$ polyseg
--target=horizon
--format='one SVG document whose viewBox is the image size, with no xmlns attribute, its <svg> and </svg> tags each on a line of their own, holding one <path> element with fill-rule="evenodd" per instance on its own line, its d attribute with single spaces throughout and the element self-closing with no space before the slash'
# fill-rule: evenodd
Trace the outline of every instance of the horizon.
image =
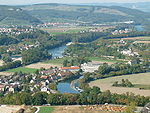
<svg viewBox="0 0 150 113">
<path fill-rule="evenodd" d="M 127 3 L 145 3 L 150 2 L 150 0 L 142 0 L 144 1 L 138 0 L 121 0 L 123 1 L 117 0 L 100 0 L 102 1 L 95 0 L 92 1 L 90 0 L 85 1 L 87 2 L 83 1 L 85 2 L 78 0 L 76 2 L 72 1 L 70 2 L 69 0 L 65 0 L 59 1 L 61 0 L 55 0 L 55 2 L 47 0 L 36 0 L 36 2 L 32 0 L 21 1 L 19 0 L 12 0 L 14 1 L 6 0 L 4 1 L 0 0 L 0 5 L 27 5 L 42 4 L 48 4 L 52 3 L 61 4 L 118 4 L 122 3 L 120 4 Z"/>
</svg>

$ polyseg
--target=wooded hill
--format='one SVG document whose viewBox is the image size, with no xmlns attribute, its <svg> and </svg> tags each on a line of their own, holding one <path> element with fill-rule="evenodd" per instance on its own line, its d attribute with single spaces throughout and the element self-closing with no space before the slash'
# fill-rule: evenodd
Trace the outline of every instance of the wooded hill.
<svg viewBox="0 0 150 113">
<path fill-rule="evenodd" d="M 32 16 L 25 11 L 20 8 L 15 7 L 11 6 L 7 6 L 1 5 L 0 8 L 0 25 L 17 25 L 15 24 L 20 25 L 35 24 L 43 23 L 40 21 L 40 20 Z"/>
<path fill-rule="evenodd" d="M 139 11 L 139 10 L 122 7 L 116 6 L 97 6 L 75 5 L 57 4 L 36 4 L 38 5 L 33 5 L 21 7 L 23 9 L 27 11 L 27 12 L 35 17 L 36 17 L 44 22 L 54 21 L 58 21 L 79 22 L 96 23 L 113 22 L 119 22 L 130 21 L 132 20 L 136 22 L 137 23 L 142 23 L 150 18 L 150 14 L 145 12 Z"/>
<path fill-rule="evenodd" d="M 117 6 L 99 6 L 79 5 L 75 5 L 57 4 L 36 4 L 36 5 L 16 6 L 17 7 L 11 6 L 0 6 L 0 25 L 15 25 L 17 24 L 22 25 L 26 24 L 26 25 L 40 24 L 43 22 L 71 22 L 90 23 L 99 23 L 114 22 L 118 22 L 131 21 L 132 20 L 136 22 L 137 23 L 147 23 L 150 18 L 150 14 L 145 12 L 140 11 L 135 9 L 133 9 Z"/>
</svg>

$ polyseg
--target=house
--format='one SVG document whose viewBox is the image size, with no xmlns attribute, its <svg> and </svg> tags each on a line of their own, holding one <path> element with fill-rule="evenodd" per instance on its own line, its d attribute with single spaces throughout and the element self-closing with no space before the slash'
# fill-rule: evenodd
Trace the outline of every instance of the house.
<svg viewBox="0 0 150 113">
<path fill-rule="evenodd" d="M 50 89 L 46 86 L 42 86 L 44 87 L 41 87 L 41 92 L 43 92 L 50 93 Z"/>
<path fill-rule="evenodd" d="M 145 105 L 141 111 L 141 113 L 149 113 L 150 111 L 150 103 L 149 103 Z"/>
<path fill-rule="evenodd" d="M 46 82 L 42 81 L 41 80 L 41 85 L 44 86 L 48 85 L 47 84 Z"/>
<path fill-rule="evenodd" d="M 138 61 L 136 60 L 132 60 L 128 61 L 129 66 L 130 65 L 133 65 L 138 64 Z"/>
<path fill-rule="evenodd" d="M 47 85 L 50 83 L 49 80 L 47 80 L 45 81 Z"/>
<path fill-rule="evenodd" d="M 6 85 L 2 84 L 0 84 L 0 91 L 3 92 L 5 91 Z"/>
<path fill-rule="evenodd" d="M 73 73 L 69 71 L 65 72 L 62 71 L 58 73 L 57 77 L 60 78 L 67 76 L 74 74 Z"/>
<path fill-rule="evenodd" d="M 122 39 L 117 42 L 119 44 L 128 44 Z"/>
<path fill-rule="evenodd" d="M 60 70 L 65 72 L 69 71 L 73 72 L 81 70 L 80 69 L 80 67 L 76 66 L 73 66 L 69 67 L 61 67 Z"/>
<path fill-rule="evenodd" d="M 30 87 L 30 91 L 34 91 L 34 87 Z"/>
<path fill-rule="evenodd" d="M 121 51 L 121 54 L 129 56 L 134 56 L 139 54 L 137 52 L 133 52 L 130 48 L 129 50 L 125 50 Z"/>
<path fill-rule="evenodd" d="M 57 76 L 60 77 L 65 77 L 67 73 L 62 71 L 63 72 L 59 72 Z"/>
<path fill-rule="evenodd" d="M 33 78 L 30 82 L 31 84 L 35 82 L 34 81 Z"/>
<path fill-rule="evenodd" d="M 18 90 L 18 85 L 6 85 L 6 90 L 9 92 L 13 92 L 13 93 Z"/>
<path fill-rule="evenodd" d="M 47 79 L 49 77 L 44 75 L 43 75 L 39 78 L 43 79 Z"/>
<path fill-rule="evenodd" d="M 96 63 L 91 62 L 87 63 L 81 64 L 81 69 L 85 72 L 93 72 L 97 70 L 98 70 L 99 66 L 103 63 Z"/>
<path fill-rule="evenodd" d="M 41 71 L 40 74 L 44 75 L 48 75 L 52 74 L 56 72 L 55 70 L 44 70 L 46 71 Z"/>
<path fill-rule="evenodd" d="M 57 74 L 52 74 L 50 75 L 49 75 L 51 80 L 57 80 L 58 79 L 56 75 Z"/>
</svg>

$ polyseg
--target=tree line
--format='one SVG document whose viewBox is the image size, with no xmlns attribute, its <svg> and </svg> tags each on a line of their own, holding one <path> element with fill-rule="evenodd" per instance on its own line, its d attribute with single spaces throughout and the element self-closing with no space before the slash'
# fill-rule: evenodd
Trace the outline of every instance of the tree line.
<svg viewBox="0 0 150 113">
<path fill-rule="evenodd" d="M 121 94 L 114 94 L 109 91 L 102 92 L 101 93 L 100 88 L 94 86 L 93 88 L 89 88 L 83 91 L 82 93 L 78 94 L 72 94 L 68 93 L 60 94 L 61 93 L 53 94 L 48 94 L 44 92 L 38 92 L 33 94 L 31 93 L 23 92 L 13 93 L 9 93 L 5 95 L 0 94 L 0 104 L 4 104 L 19 105 L 25 104 L 26 105 L 42 105 L 46 104 L 55 105 L 86 105 L 103 104 L 107 103 L 112 104 L 117 104 L 126 105 L 132 102 L 134 102 L 139 106 L 143 106 L 150 101 L 150 97 L 146 97 L 138 95 L 135 95 L 131 93 Z"/>
<path fill-rule="evenodd" d="M 5 70 L 16 68 L 22 66 L 22 65 L 21 61 L 13 61 L 15 62 L 10 62 L 6 63 L 2 66 L 0 66 L 0 72 L 3 71 L 7 71 Z"/>
<path fill-rule="evenodd" d="M 131 74 L 142 73 L 148 72 L 150 71 L 149 68 L 144 67 L 144 66 L 139 64 L 135 65 L 123 64 L 114 64 L 110 66 L 106 63 L 102 64 L 101 66 L 99 66 L 98 70 L 92 73 L 84 73 L 83 76 L 85 76 L 81 79 L 80 84 L 81 82 L 81 88 L 87 87 L 87 84 L 85 83 L 89 83 L 89 82 L 94 80 L 97 79 L 102 79 L 110 77 L 125 75 Z"/>
</svg>

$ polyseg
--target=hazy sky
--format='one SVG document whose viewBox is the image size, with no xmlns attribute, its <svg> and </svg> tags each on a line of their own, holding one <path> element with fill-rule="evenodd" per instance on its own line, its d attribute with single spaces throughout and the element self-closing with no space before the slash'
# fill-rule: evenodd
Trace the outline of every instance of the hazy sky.
<svg viewBox="0 0 150 113">
<path fill-rule="evenodd" d="M 35 4 L 40 3 L 99 3 L 114 2 L 120 2 L 118 3 L 123 2 L 133 2 L 131 3 L 136 2 L 150 2 L 150 0 L 0 0 L 0 4 L 8 4 L 6 5 L 10 4 L 8 5 L 24 4 L 33 4 L 37 3 Z"/>
</svg>

